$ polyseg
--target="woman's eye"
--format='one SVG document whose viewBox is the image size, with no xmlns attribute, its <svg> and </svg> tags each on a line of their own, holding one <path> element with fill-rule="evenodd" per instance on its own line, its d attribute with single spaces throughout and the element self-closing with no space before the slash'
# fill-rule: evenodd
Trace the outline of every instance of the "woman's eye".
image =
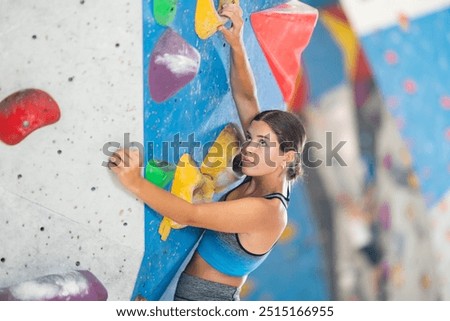
<svg viewBox="0 0 450 321">
<path fill-rule="evenodd" d="M 267 144 L 265 140 L 261 140 L 259 141 L 260 145 L 264 146 L 268 145 Z"/>
<path fill-rule="evenodd" d="M 246 141 L 250 141 L 251 139 L 251 137 L 250 136 L 246 136 L 245 139 Z"/>
</svg>

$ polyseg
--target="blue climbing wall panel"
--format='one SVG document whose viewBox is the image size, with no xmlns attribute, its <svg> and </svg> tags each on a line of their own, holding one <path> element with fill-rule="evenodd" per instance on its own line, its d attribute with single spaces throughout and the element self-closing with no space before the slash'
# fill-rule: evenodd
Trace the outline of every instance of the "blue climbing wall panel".
<svg viewBox="0 0 450 321">
<path fill-rule="evenodd" d="M 144 140 L 146 144 L 146 159 L 154 158 L 176 163 L 183 152 L 189 152 L 197 163 L 201 162 L 209 145 L 228 122 L 239 122 L 229 88 L 228 70 L 229 66 L 229 48 L 220 33 L 206 40 L 200 40 L 194 32 L 195 2 L 179 1 L 175 18 L 168 27 L 158 25 L 153 16 L 152 1 L 143 0 L 143 10 L 144 122 Z M 189 252 L 183 248 L 193 246 L 203 231 L 195 228 L 187 228 L 172 231 L 167 241 L 161 241 L 158 232 L 161 216 L 146 206 L 145 213 L 145 251 L 134 289 L 132 299 L 141 296 L 149 300 L 159 300 Z M 169 27 L 181 36 L 185 41 L 198 50 L 201 60 L 197 76 L 183 88 L 170 98 L 160 103 L 155 102 L 150 95 L 148 78 L 149 62 L 154 48 L 158 40 Z M 244 37 L 250 61 L 255 75 L 261 106 L 265 109 L 284 109 L 283 98 L 251 28 L 249 17 L 250 13 L 272 7 L 285 1 L 259 1 L 258 3 L 242 1 L 245 22 Z M 314 287 L 324 289 L 326 281 L 320 273 L 316 274 L 317 278 L 310 278 L 310 268 L 312 264 L 316 272 L 322 264 L 318 246 L 314 244 L 316 251 L 307 252 L 309 265 L 299 264 L 297 274 L 285 277 L 290 284 L 298 283 L 298 288 Z M 181 148 L 179 153 L 174 152 L 170 144 L 176 135 L 184 142 L 188 141 L 190 134 L 201 145 L 193 150 Z M 311 216 L 310 211 L 305 209 L 304 204 L 298 204 L 294 200 L 290 210 L 293 214 L 300 209 L 304 217 Z M 260 268 L 261 272 L 278 270 L 280 262 L 269 261 Z M 274 289 L 273 280 L 261 278 L 258 286 L 265 289 Z M 320 291 L 310 297 L 325 298 L 324 292 Z M 305 199 L 303 189 L 299 189 L 296 194 L 301 199 Z M 280 290 L 271 296 L 278 300 Z M 166 150 L 164 141 L 169 144 L 168 153 Z M 296 289 L 290 297 L 295 298 Z M 311 228 L 312 235 L 317 232 Z M 297 299 L 306 299 L 300 295 Z"/>
<path fill-rule="evenodd" d="M 450 106 L 450 79 L 449 75 L 450 61 L 450 8 L 442 11 L 408 21 L 407 25 L 399 25 L 375 32 L 361 38 L 362 43 L 370 62 L 378 84 L 383 94 L 388 108 L 396 120 L 398 127 L 410 150 L 413 160 L 413 165 L 420 182 L 421 189 L 429 206 L 435 205 L 443 196 L 449 187 L 450 175 L 450 118 L 449 114 Z"/>
</svg>

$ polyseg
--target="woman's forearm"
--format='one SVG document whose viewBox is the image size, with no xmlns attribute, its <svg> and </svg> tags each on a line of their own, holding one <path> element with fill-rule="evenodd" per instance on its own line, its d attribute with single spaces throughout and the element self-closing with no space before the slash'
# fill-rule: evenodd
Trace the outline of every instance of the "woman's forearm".
<svg viewBox="0 0 450 321">
<path fill-rule="evenodd" d="M 255 81 L 253 75 L 251 67 L 249 63 L 244 45 L 241 42 L 231 47 L 231 55 L 230 78 L 232 94 L 235 101 L 239 116 L 242 124 L 245 130 L 253 118 L 259 111 Z"/>
<path fill-rule="evenodd" d="M 249 64 L 247 55 L 246 50 L 243 44 L 238 44 L 233 46 L 230 50 L 231 56 L 231 67 L 230 72 L 231 84 L 233 96 L 239 96 L 244 98 L 251 99 L 256 97 L 256 89 L 255 82 L 250 64 Z"/>
<path fill-rule="evenodd" d="M 194 205 L 151 183 L 142 177 L 128 189 L 150 207 L 158 213 L 171 219 L 182 225 L 188 225 L 190 218 L 194 215 L 195 207 Z"/>
</svg>

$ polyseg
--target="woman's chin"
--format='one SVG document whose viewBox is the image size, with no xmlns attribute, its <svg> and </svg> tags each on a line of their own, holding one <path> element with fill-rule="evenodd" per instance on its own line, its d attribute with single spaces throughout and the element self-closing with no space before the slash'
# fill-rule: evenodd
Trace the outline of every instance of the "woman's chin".
<svg viewBox="0 0 450 321">
<path fill-rule="evenodd" d="M 249 176 L 254 176 L 258 171 L 254 166 L 250 165 L 245 165 L 241 167 L 241 169 L 243 174 Z"/>
</svg>

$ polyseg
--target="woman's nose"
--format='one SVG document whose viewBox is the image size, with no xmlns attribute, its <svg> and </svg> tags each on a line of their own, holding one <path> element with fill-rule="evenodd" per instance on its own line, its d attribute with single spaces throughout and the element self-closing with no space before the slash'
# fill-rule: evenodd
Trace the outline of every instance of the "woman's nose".
<svg viewBox="0 0 450 321">
<path fill-rule="evenodd" d="M 250 141 L 244 142 L 242 150 L 244 154 L 253 153 L 255 152 L 257 145 L 257 143 Z"/>
</svg>

